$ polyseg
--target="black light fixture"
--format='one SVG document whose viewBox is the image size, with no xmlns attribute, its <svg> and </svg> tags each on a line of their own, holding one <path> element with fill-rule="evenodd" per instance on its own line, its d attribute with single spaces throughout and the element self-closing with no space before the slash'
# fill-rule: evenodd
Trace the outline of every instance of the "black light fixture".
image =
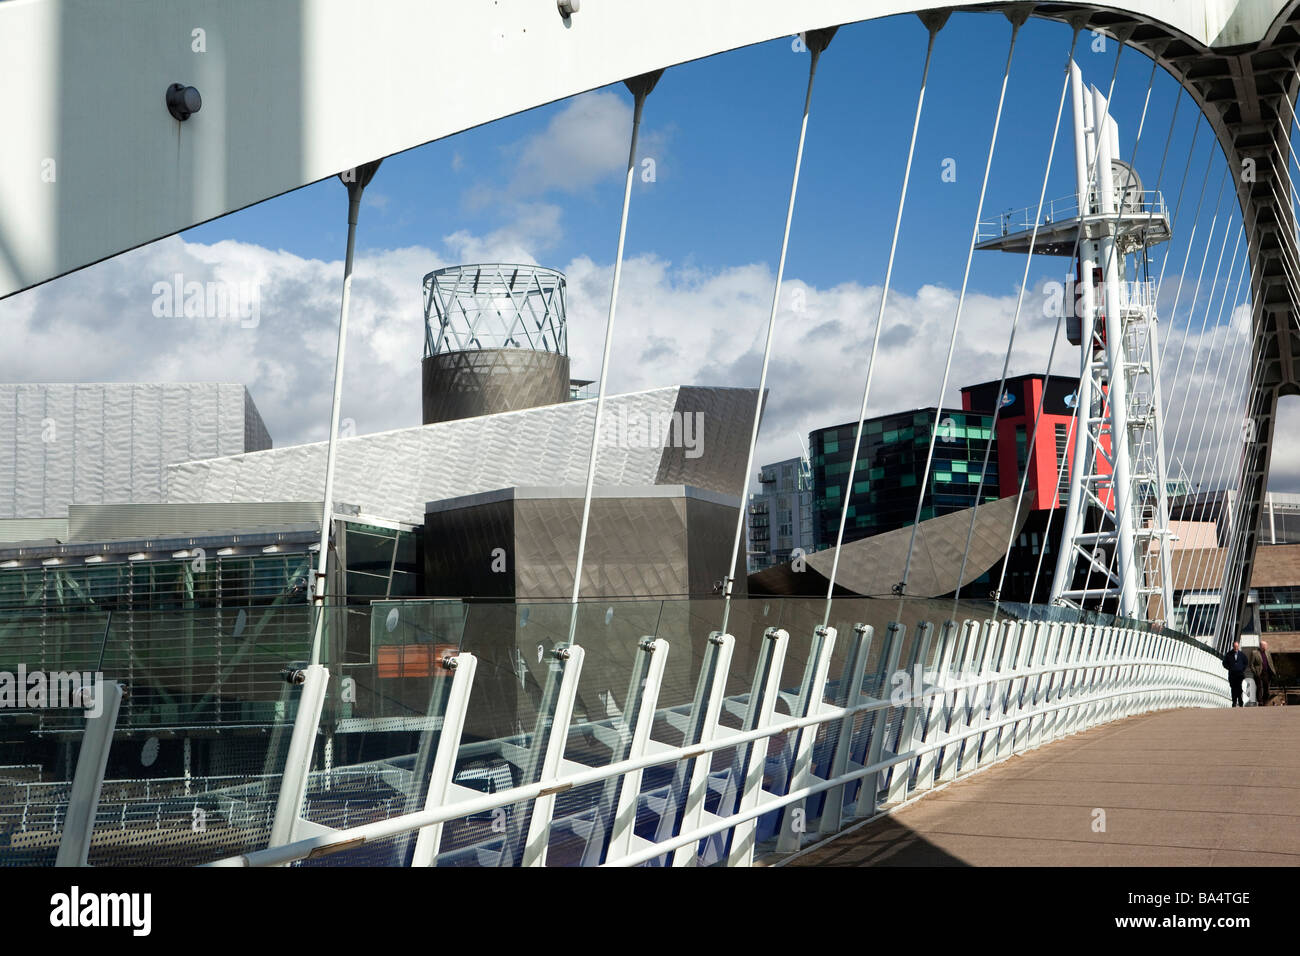
<svg viewBox="0 0 1300 956">
<path fill-rule="evenodd" d="M 180 83 L 173 83 L 167 88 L 165 100 L 169 112 L 177 120 L 182 122 L 201 109 L 202 101 L 199 91 L 194 86 L 186 86 Z"/>
</svg>

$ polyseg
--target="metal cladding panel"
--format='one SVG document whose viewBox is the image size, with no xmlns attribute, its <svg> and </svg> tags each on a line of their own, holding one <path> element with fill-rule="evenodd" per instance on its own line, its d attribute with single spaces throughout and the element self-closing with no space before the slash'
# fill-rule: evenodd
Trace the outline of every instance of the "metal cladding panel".
<svg viewBox="0 0 1300 956">
<path fill-rule="evenodd" d="M 11 545 L 28 542 L 43 542 L 65 541 L 68 536 L 68 523 L 66 519 L 50 518 L 33 518 L 29 519 L 8 519 L 0 520 L 0 544 Z"/>
<path fill-rule="evenodd" d="M 737 507 L 693 498 L 687 501 L 689 575 L 690 593 L 694 595 L 714 593 L 714 588 L 726 575 L 734 544 L 735 529 L 738 517 Z M 733 596 L 742 597 L 747 595 L 746 556 L 742 547 L 734 566 Z"/>
<path fill-rule="evenodd" d="M 310 525 L 320 527 L 321 502 L 296 502 L 196 504 L 175 505 L 152 503 L 140 504 L 74 505 L 69 508 L 66 539 L 70 542 L 99 542 L 199 536 L 230 532 L 249 533 Z"/>
<path fill-rule="evenodd" d="M 571 596 L 583 505 L 582 489 L 510 489 L 431 505 L 426 518 L 425 581 L 430 594 L 439 596 L 512 597 L 520 601 L 566 600 Z M 621 598 L 676 598 L 714 594 L 714 584 L 723 577 L 731 551 L 731 532 L 737 516 L 737 505 L 715 502 L 707 493 L 681 486 L 645 486 L 625 489 L 601 487 L 593 497 L 581 593 L 586 597 Z"/>
<path fill-rule="evenodd" d="M 135 426 L 133 419 L 133 396 L 131 390 L 113 389 L 101 393 L 101 428 L 105 446 L 102 474 L 102 483 L 97 495 L 92 490 L 90 503 L 109 501 L 131 501 L 132 479 L 135 465 L 134 458 L 133 437 Z"/>
<path fill-rule="evenodd" d="M 424 424 L 429 424 L 567 402 L 569 398 L 570 362 L 566 355 L 519 348 L 496 348 L 445 353 L 424 357 L 422 364 L 422 400 Z"/>
<path fill-rule="evenodd" d="M 244 432 L 242 449 L 245 453 L 270 449 L 273 445 L 271 436 L 249 392 L 244 387 L 243 392 Z"/>
<path fill-rule="evenodd" d="M 19 446 L 17 406 L 17 392 L 13 389 L 0 388 L 0 437 L 0 468 L 0 514 L 4 514 L 8 517 L 15 517 L 12 513 L 6 514 L 6 502 L 8 512 L 16 511 L 14 504 L 17 486 L 17 450 Z"/>
<path fill-rule="evenodd" d="M 338 443 L 334 501 L 359 506 L 363 512 L 415 524 L 423 524 L 426 502 L 517 486 L 585 486 L 596 401 L 586 400 L 344 439 Z M 635 414 L 667 421 L 683 392 L 691 393 L 690 406 L 718 419 L 714 427 L 749 434 L 755 390 L 670 387 L 607 398 L 595 479 L 602 486 L 661 484 L 663 449 L 622 428 Z M 169 467 L 167 500 L 174 502 L 289 500 L 309 500 L 323 496 L 326 444 L 322 442 L 212 460 L 186 462 Z M 718 441 L 700 457 L 683 459 L 678 482 L 734 496 L 742 485 L 745 454 L 728 441 Z"/>
<path fill-rule="evenodd" d="M 426 515 L 424 561 L 427 592 L 433 596 L 514 598 L 516 565 L 514 501 L 506 500 L 446 511 L 432 512 Z"/>
<path fill-rule="evenodd" d="M 663 444 L 663 454 L 656 480 L 656 484 L 686 484 L 730 495 L 745 496 L 749 476 L 744 474 L 756 403 L 756 389 L 681 388 L 674 406 Z"/>
<path fill-rule="evenodd" d="M 906 593 L 910 597 L 937 597 L 955 591 L 970 528 L 971 508 L 923 521 L 918 529 Z M 844 544 L 840 549 L 840 561 L 836 576 L 836 587 L 854 595 L 887 596 L 902 578 L 912 527 L 907 527 Z M 1012 496 L 979 506 L 961 587 L 966 587 L 1005 556 L 1008 542 L 1023 526 L 1033 506 L 1027 502 L 1016 517 L 1016 498 Z M 795 573 L 790 562 L 749 575 L 750 589 L 759 594 L 824 594 L 836 549 L 831 548 L 806 556 L 806 571 Z M 970 599 L 983 599 L 986 595 L 969 595 Z"/>
<path fill-rule="evenodd" d="M 685 498 L 599 498 L 593 500 L 584 563 L 581 593 L 592 597 L 661 597 L 686 595 L 689 591 L 689 567 L 686 504 Z M 572 593 L 583 502 L 580 498 L 516 500 L 515 530 L 516 598 L 521 601 L 569 597 Z"/>
<path fill-rule="evenodd" d="M 15 442 L 13 451 L 15 466 L 15 486 L 13 498 L 7 504 L 5 517 L 35 517 L 48 516 L 43 509 L 47 460 L 51 450 L 42 438 L 46 406 L 44 392 L 30 386 L 19 386 L 17 389 L 14 420 L 12 425 Z M 55 448 L 55 456 L 62 449 Z"/>
<path fill-rule="evenodd" d="M 191 383 L 181 384 L 0 384 L 0 425 L 7 426 L 12 440 L 0 444 L 0 518 L 64 517 L 70 504 L 98 504 L 108 502 L 158 502 L 164 499 L 165 467 L 175 462 L 243 451 L 247 412 L 257 415 L 242 385 Z"/>
</svg>

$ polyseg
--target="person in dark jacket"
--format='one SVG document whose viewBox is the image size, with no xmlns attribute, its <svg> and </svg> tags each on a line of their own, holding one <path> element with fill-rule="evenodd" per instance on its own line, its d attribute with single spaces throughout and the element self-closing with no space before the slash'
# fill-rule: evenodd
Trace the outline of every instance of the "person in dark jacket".
<svg viewBox="0 0 1300 956">
<path fill-rule="evenodd" d="M 1223 657 L 1223 667 L 1228 670 L 1228 678 L 1230 686 L 1233 707 L 1244 706 L 1242 695 L 1242 688 L 1245 672 L 1248 665 L 1248 657 L 1240 650 L 1240 641 L 1235 641 L 1232 649 Z"/>
<path fill-rule="evenodd" d="M 1259 653 L 1260 659 L 1256 670 L 1257 684 L 1259 689 L 1258 702 L 1260 706 L 1268 706 L 1270 698 L 1270 684 L 1274 673 L 1268 653 L 1268 646 L 1266 641 L 1261 641 Z"/>
</svg>

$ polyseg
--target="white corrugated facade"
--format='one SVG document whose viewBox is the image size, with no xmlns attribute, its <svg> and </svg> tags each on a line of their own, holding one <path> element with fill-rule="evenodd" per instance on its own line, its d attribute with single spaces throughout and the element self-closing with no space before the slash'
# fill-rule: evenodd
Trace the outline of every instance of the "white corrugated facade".
<svg viewBox="0 0 1300 956">
<path fill-rule="evenodd" d="M 233 455 L 272 447 L 271 438 L 244 385 L 219 383 L 150 384 L 109 383 L 105 384 L 0 384 L 0 518 L 66 518 L 69 504 L 152 503 L 165 501 L 166 466 L 177 462 Z"/>
</svg>

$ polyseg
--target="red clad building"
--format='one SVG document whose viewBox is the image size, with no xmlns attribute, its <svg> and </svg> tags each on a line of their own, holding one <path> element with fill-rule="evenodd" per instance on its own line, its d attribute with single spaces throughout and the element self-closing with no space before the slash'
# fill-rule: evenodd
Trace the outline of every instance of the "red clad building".
<svg viewBox="0 0 1300 956">
<path fill-rule="evenodd" d="M 1033 491 L 1033 510 L 1038 511 L 1064 506 L 1070 487 L 1074 433 L 1072 423 L 1078 380 L 1072 377 L 1029 374 L 1007 379 L 1001 403 L 996 435 L 999 469 L 999 496 L 1006 497 L 1018 494 L 1022 476 L 1027 466 L 1030 472 L 1026 487 L 1026 500 Z M 999 404 L 997 380 L 962 388 L 962 410 L 992 412 Z M 1035 418 L 1042 403 L 1042 420 L 1035 437 Z M 1102 499 L 1110 506 L 1111 494 L 1107 488 Z M 1103 472 L 1110 471 L 1104 460 L 1099 463 Z M 1033 450 L 1028 446 L 1032 435 L 1034 439 Z M 1066 463 L 1064 469 L 1059 468 L 1063 458 Z"/>
</svg>

